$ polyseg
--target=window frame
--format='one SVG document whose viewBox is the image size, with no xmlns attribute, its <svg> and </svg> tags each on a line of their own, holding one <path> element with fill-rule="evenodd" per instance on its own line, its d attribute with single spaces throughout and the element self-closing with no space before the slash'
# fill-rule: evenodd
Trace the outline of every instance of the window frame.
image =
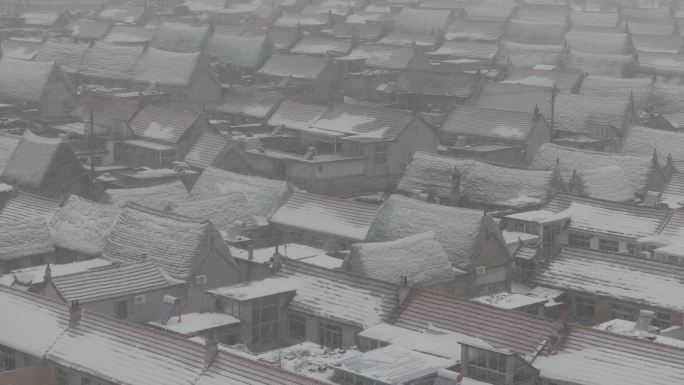
<svg viewBox="0 0 684 385">
<path fill-rule="evenodd" d="M 599 245 L 598 243 L 599 250 L 607 252 L 617 253 L 620 251 L 619 246 L 620 242 L 616 240 L 607 239 L 603 238 L 599 238 Z"/>
<path fill-rule="evenodd" d="M 575 247 L 590 249 L 591 240 L 592 236 L 587 234 L 576 232 L 568 232 L 568 245 Z"/>
<path fill-rule="evenodd" d="M 306 339 L 306 318 L 300 314 L 288 313 L 288 335 L 290 338 L 298 341 Z"/>
<path fill-rule="evenodd" d="M 613 319 L 618 319 L 630 321 L 636 321 L 637 307 L 633 305 L 627 303 L 621 302 L 610 302 L 609 312 L 609 316 Z"/>
<path fill-rule="evenodd" d="M 333 348 L 342 348 L 343 342 L 343 330 L 341 326 L 335 325 L 330 323 L 319 321 L 317 328 L 317 338 L 319 345 L 328 347 Z"/>
<path fill-rule="evenodd" d="M 265 297 L 251 302 L 252 326 L 252 344 L 267 343 L 271 343 L 277 341 L 280 336 L 279 333 L 280 324 L 279 320 L 280 316 L 280 311 L 279 302 L 277 297 Z"/>
<path fill-rule="evenodd" d="M 594 320 L 596 316 L 596 300 L 595 298 L 583 295 L 576 295 L 574 301 L 575 318 L 579 321 L 587 321 Z M 590 318 L 587 317 L 590 316 Z"/>
</svg>

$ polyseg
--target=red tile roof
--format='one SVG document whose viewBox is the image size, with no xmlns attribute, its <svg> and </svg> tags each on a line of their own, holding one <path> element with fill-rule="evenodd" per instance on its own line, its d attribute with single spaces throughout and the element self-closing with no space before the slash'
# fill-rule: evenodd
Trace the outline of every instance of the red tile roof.
<svg viewBox="0 0 684 385">
<path fill-rule="evenodd" d="M 515 311 L 500 309 L 493 306 L 471 301 L 466 299 L 431 293 L 426 291 L 416 291 L 407 300 L 396 317 L 394 325 L 414 330 L 424 329 L 429 325 L 439 328 L 480 338 L 497 348 L 510 350 L 514 353 L 522 355 L 534 354 L 545 340 L 552 334 L 552 321 Z"/>
<path fill-rule="evenodd" d="M 177 143 L 185 133 L 199 118 L 198 114 L 188 111 L 181 111 L 165 108 L 153 106 L 146 106 L 136 114 L 130 124 L 131 129 L 136 135 L 147 138 L 161 140 L 170 143 Z"/>
</svg>

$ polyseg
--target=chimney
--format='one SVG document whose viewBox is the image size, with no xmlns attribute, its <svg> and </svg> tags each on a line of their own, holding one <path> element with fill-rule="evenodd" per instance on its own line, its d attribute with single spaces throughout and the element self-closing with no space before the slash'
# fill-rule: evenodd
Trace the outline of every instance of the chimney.
<svg viewBox="0 0 684 385">
<path fill-rule="evenodd" d="M 51 268 L 49 262 L 46 266 L 44 276 L 44 283 L 46 284 L 50 282 L 51 278 Z"/>
<path fill-rule="evenodd" d="M 81 319 L 82 317 L 82 309 L 81 309 L 78 301 L 72 301 L 71 304 L 69 312 L 69 327 L 73 327 L 76 326 Z"/>
<path fill-rule="evenodd" d="M 206 367 L 210 366 L 216 358 L 218 354 L 218 342 L 215 329 L 211 329 L 208 333 L 207 338 L 205 345 L 205 358 L 204 363 Z"/>
<path fill-rule="evenodd" d="M 248 247 L 248 258 L 249 260 L 253 260 L 254 258 L 253 249 L 253 245 L 250 244 Z"/>
</svg>

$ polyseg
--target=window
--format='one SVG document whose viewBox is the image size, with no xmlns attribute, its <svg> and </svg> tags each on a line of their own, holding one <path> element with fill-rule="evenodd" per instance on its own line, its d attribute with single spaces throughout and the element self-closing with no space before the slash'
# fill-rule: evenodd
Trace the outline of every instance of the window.
<svg viewBox="0 0 684 385">
<path fill-rule="evenodd" d="M 576 319 L 581 322 L 589 322 L 593 320 L 595 316 L 595 308 L 596 304 L 594 299 L 589 297 L 581 296 L 576 296 L 575 307 Z"/>
<path fill-rule="evenodd" d="M 388 152 L 388 145 L 386 144 L 376 144 L 374 148 L 374 164 L 386 164 L 388 159 L 387 150 Z"/>
<path fill-rule="evenodd" d="M 636 308 L 632 306 L 627 304 L 615 303 L 610 303 L 610 311 L 609 316 L 610 314 L 611 319 L 619 319 L 631 321 L 634 321 L 635 316 L 636 312 Z"/>
<path fill-rule="evenodd" d="M 290 314 L 288 318 L 288 326 L 289 334 L 290 338 L 297 340 L 303 340 L 306 335 L 306 321 L 304 317 L 294 314 Z"/>
<path fill-rule="evenodd" d="M 57 371 L 57 385 L 70 385 L 70 374 L 66 370 L 62 368 L 58 368 Z"/>
<path fill-rule="evenodd" d="M 240 303 L 236 301 L 230 300 L 224 300 L 219 302 L 221 302 L 221 308 L 224 313 L 231 315 L 237 318 L 241 317 L 240 316 Z"/>
<path fill-rule="evenodd" d="M 0 372 L 14 370 L 16 369 L 16 361 L 15 352 L 13 349 L 0 345 Z"/>
<path fill-rule="evenodd" d="M 519 232 L 538 235 L 538 225 L 534 223 L 524 222 L 514 222 L 513 227 L 513 231 L 518 232 Z"/>
<path fill-rule="evenodd" d="M 672 326 L 672 318 L 671 314 L 668 313 L 656 312 L 656 316 L 652 321 L 652 325 L 661 329 L 666 329 Z"/>
<path fill-rule="evenodd" d="M 467 376 L 482 380 L 497 385 L 503 385 L 505 381 L 506 367 L 506 356 L 502 354 L 473 347 L 467 347 L 468 357 Z"/>
<path fill-rule="evenodd" d="M 618 241 L 603 239 L 599 239 L 599 250 L 610 252 L 615 252 L 615 253 L 619 252 L 619 243 Z"/>
<path fill-rule="evenodd" d="M 197 286 L 201 286 L 206 284 L 207 282 L 207 276 L 205 275 L 197 275 L 195 278 L 195 283 Z"/>
<path fill-rule="evenodd" d="M 627 245 L 627 250 L 629 255 L 632 256 L 637 256 L 638 254 L 638 246 L 637 244 L 629 243 Z"/>
<path fill-rule="evenodd" d="M 318 324 L 318 340 L 319 344 L 325 346 L 333 348 L 342 348 L 342 327 L 320 322 Z"/>
<path fill-rule="evenodd" d="M 279 335 L 279 313 L 277 297 L 275 298 L 266 298 L 257 300 L 252 303 L 252 343 L 269 343 L 275 341 Z"/>
<path fill-rule="evenodd" d="M 103 162 L 103 157 L 95 157 L 94 156 L 93 161 L 94 166 L 102 166 Z"/>
<path fill-rule="evenodd" d="M 216 298 L 214 301 L 214 307 L 215 312 L 222 313 L 224 312 L 224 309 L 223 302 L 220 298 Z"/>
<path fill-rule="evenodd" d="M 127 301 L 126 300 L 122 300 L 122 301 L 115 302 L 114 307 L 115 305 L 115 317 L 119 319 L 127 319 L 128 317 Z"/>
<path fill-rule="evenodd" d="M 568 244 L 572 246 L 584 248 L 590 248 L 590 241 L 591 237 L 592 236 L 583 234 L 570 232 L 568 238 Z"/>
</svg>

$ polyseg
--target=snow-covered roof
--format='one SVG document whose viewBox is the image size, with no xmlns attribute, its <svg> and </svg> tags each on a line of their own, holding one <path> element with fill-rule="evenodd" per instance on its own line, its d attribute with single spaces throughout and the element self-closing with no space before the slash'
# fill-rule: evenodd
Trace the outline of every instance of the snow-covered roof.
<svg viewBox="0 0 684 385">
<path fill-rule="evenodd" d="M 526 3 L 519 6 L 515 11 L 515 17 L 522 20 L 535 21 L 546 21 L 558 23 L 563 23 L 567 22 L 568 8 L 565 3 L 558 4 L 544 4 Z"/>
<path fill-rule="evenodd" d="M 181 314 L 179 317 L 173 316 L 164 324 L 154 321 L 148 323 L 149 325 L 187 337 L 190 337 L 202 332 L 227 326 L 239 324 L 241 321 L 233 316 L 223 313 L 215 313 L 206 312 L 202 313 L 191 313 Z"/>
<path fill-rule="evenodd" d="M 279 28 L 295 28 L 299 25 L 306 27 L 322 27 L 327 26 L 330 22 L 330 17 L 326 14 L 301 14 L 285 13 L 275 21 L 273 26 Z"/>
<path fill-rule="evenodd" d="M 80 19 L 68 27 L 71 31 L 71 37 L 82 39 L 86 39 L 101 40 L 113 27 L 111 23 L 107 21 L 100 21 L 85 19 Z"/>
<path fill-rule="evenodd" d="M 617 78 L 608 76 L 590 75 L 583 80 L 579 93 L 586 96 L 595 98 L 611 100 L 624 100 L 632 95 L 635 103 L 635 108 L 643 108 L 649 95 L 653 90 L 651 78 Z"/>
<path fill-rule="evenodd" d="M 175 202 L 189 200 L 190 195 L 182 181 L 176 181 L 147 187 L 116 189 L 107 189 L 104 200 L 117 206 L 122 207 L 131 202 L 144 206 L 162 210 L 169 204 Z"/>
<path fill-rule="evenodd" d="M 168 21 L 158 25 L 150 42 L 150 46 L 161 50 L 185 53 L 197 52 L 201 51 L 211 31 L 211 27 L 207 25 L 195 26 L 178 22 Z"/>
<path fill-rule="evenodd" d="M 266 57 L 271 46 L 271 41 L 266 35 L 262 36 L 236 36 L 219 32 L 215 32 L 210 38 L 207 44 L 206 52 L 209 57 L 215 58 L 222 63 L 229 63 L 233 66 L 239 68 L 256 69 Z"/>
<path fill-rule="evenodd" d="M 517 143 L 526 141 L 536 123 L 539 117 L 532 112 L 524 112 L 497 110 L 472 106 L 457 106 L 447 117 L 440 130 L 443 134 L 453 138 L 463 135 L 498 140 L 505 142 Z"/>
<path fill-rule="evenodd" d="M 55 63 L 27 61 L 15 59 L 8 56 L 2 56 L 0 59 L 0 100 L 11 101 L 39 102 L 46 94 L 51 82 L 55 82 L 55 72 L 59 67 L 54 64 Z"/>
<path fill-rule="evenodd" d="M 413 47 L 400 47 L 386 46 L 375 44 L 361 44 L 348 55 L 336 59 L 341 60 L 358 60 L 365 59 L 364 64 L 367 67 L 390 69 L 395 69 L 399 70 L 408 68 L 410 62 L 415 55 Z"/>
<path fill-rule="evenodd" d="M 14 151 L 22 138 L 18 136 L 0 133 L 0 176 L 10 159 Z"/>
<path fill-rule="evenodd" d="M 269 220 L 273 224 L 326 235 L 353 241 L 364 241 L 377 212 L 377 207 L 361 203 L 298 191 L 291 194 L 286 203 L 276 210 Z"/>
<path fill-rule="evenodd" d="M 55 248 L 55 243 L 51 236 L 46 223 L 43 219 L 33 219 L 21 221 L 0 222 L 0 260 L 9 260 L 23 257 L 36 256 L 54 252 Z"/>
<path fill-rule="evenodd" d="M 594 329 L 621 335 L 647 339 L 661 344 L 684 348 L 684 340 L 665 336 L 658 334 L 659 328 L 649 325 L 646 331 L 637 327 L 638 322 L 619 319 L 614 319 L 592 327 Z"/>
<path fill-rule="evenodd" d="M 502 21 L 506 21 L 516 7 L 514 2 L 483 1 L 482 1 L 480 2 L 470 2 L 464 6 L 464 9 L 468 19 L 478 21 L 483 20 L 487 21 L 491 20 Z"/>
<path fill-rule="evenodd" d="M 230 114 L 260 119 L 267 119 L 279 105 L 281 100 L 280 94 L 276 90 L 251 87 L 246 87 L 234 86 L 224 95 L 220 105 L 216 107 L 216 111 L 221 113 Z"/>
<path fill-rule="evenodd" d="M 171 86 L 186 86 L 190 84 L 200 64 L 201 53 L 182 53 L 166 51 L 150 47 L 142 56 L 133 69 L 131 73 L 131 78 L 135 83 L 152 84 L 157 84 Z"/>
<path fill-rule="evenodd" d="M 413 112 L 382 107 L 371 107 L 359 105 L 343 104 L 338 104 L 326 111 L 311 127 L 320 130 L 329 131 L 333 134 L 337 133 L 346 134 L 348 139 L 386 141 L 395 140 L 405 128 L 419 117 Z"/>
<path fill-rule="evenodd" d="M 653 86 L 651 97 L 652 98 L 651 103 L 655 113 L 666 114 L 679 113 L 684 112 L 684 108 L 681 107 L 684 105 L 684 85 L 677 82 L 656 82 Z"/>
<path fill-rule="evenodd" d="M 318 56 L 291 55 L 285 54 L 278 54 L 272 56 L 261 68 L 258 73 L 264 75 L 278 77 L 291 77 L 297 79 L 304 79 L 313 80 L 318 79 L 319 76 L 329 63 L 329 58 Z"/>
<path fill-rule="evenodd" d="M 684 48 L 684 39 L 680 36 L 670 36 L 648 35 L 631 35 L 632 42 L 636 50 L 640 52 L 664 53 L 675 54 L 681 53 Z"/>
<path fill-rule="evenodd" d="M 684 75 L 684 55 L 678 53 L 674 54 L 670 53 L 654 52 L 639 52 L 638 57 L 638 68 L 641 73 L 669 76 L 680 76 Z"/>
<path fill-rule="evenodd" d="M 415 153 L 411 161 L 407 166 L 401 179 L 396 189 L 406 194 L 410 194 L 417 190 L 424 192 L 433 191 L 438 198 L 455 198 L 458 192 L 453 190 L 456 167 L 459 163 L 458 159 L 453 158 L 420 151 Z"/>
<path fill-rule="evenodd" d="M 628 238 L 634 240 L 658 235 L 670 214 L 668 210 L 659 209 L 622 203 L 558 194 L 544 206 L 543 210 L 552 212 L 556 215 L 570 218 L 569 230 L 574 230 L 594 234 L 601 234 L 614 237 Z"/>
<path fill-rule="evenodd" d="M 167 205 L 166 210 L 184 216 L 201 220 L 209 219 L 216 228 L 231 234 L 235 234 L 242 230 L 247 230 L 264 225 L 263 220 L 258 216 L 252 215 L 249 211 L 248 199 L 246 195 L 242 193 L 235 192 L 233 193 L 224 194 L 211 198 L 174 202 Z"/>
<path fill-rule="evenodd" d="M 531 170 L 552 170 L 559 165 L 564 180 L 569 181 L 574 170 L 587 170 L 611 166 L 621 167 L 629 180 L 634 190 L 640 193 L 644 193 L 650 179 L 659 166 L 653 162 L 653 156 L 625 154 L 616 154 L 571 148 L 549 143 L 545 143 L 540 146 L 530 165 Z"/>
<path fill-rule="evenodd" d="M 636 22 L 630 21 L 627 25 L 628 30 L 631 34 L 640 35 L 652 35 L 665 37 L 675 35 L 676 30 L 677 26 L 675 23 L 649 22 Z"/>
<path fill-rule="evenodd" d="M 572 183 L 581 195 L 587 197 L 611 201 L 633 203 L 635 199 L 636 192 L 630 182 L 622 168 L 614 165 L 590 170 L 578 170 L 574 176 Z"/>
<path fill-rule="evenodd" d="M 146 260 L 151 262 L 176 279 L 187 280 L 208 251 L 211 239 L 216 231 L 211 223 L 206 220 L 200 221 L 149 209 L 136 205 L 128 204 L 123 210 L 110 233 L 105 239 L 101 257 L 118 262 L 138 262 Z"/>
<path fill-rule="evenodd" d="M 493 42 L 497 41 L 503 33 L 505 26 L 505 22 L 497 21 L 485 22 L 487 21 L 472 21 L 460 19 L 456 19 L 447 29 L 444 34 L 446 40 L 460 40 L 483 41 Z"/>
<path fill-rule="evenodd" d="M 624 154 L 635 154 L 646 155 L 653 154 L 655 150 L 660 157 L 664 157 L 671 155 L 674 161 L 684 161 L 684 133 L 650 128 L 641 126 L 633 126 L 628 130 L 627 135 L 624 139 L 620 152 Z"/>
<path fill-rule="evenodd" d="M 352 49 L 352 41 L 345 39 L 337 39 L 321 37 L 309 37 L 307 36 L 298 42 L 289 52 L 293 54 L 312 55 L 342 54 L 346 54 Z"/>
<path fill-rule="evenodd" d="M 570 71 L 554 69 L 546 69 L 542 66 L 538 66 L 530 69 L 524 68 L 513 68 L 508 74 L 504 83 L 509 83 L 535 86 L 552 87 L 555 85 L 560 92 L 574 92 L 582 82 L 584 74 L 578 71 Z"/>
<path fill-rule="evenodd" d="M 431 231 L 388 242 L 360 243 L 352 246 L 346 270 L 355 274 L 391 283 L 399 283 L 402 276 L 406 276 L 411 284 L 417 286 L 428 287 L 453 282 L 456 276 L 466 273 L 452 266 L 441 244 L 435 238 L 435 233 Z"/>
<path fill-rule="evenodd" d="M 71 194 L 64 204 L 54 214 L 49 222 L 51 232 L 57 246 L 71 251 L 93 255 L 98 254 L 102 249 L 104 240 L 112 228 L 121 211 L 119 207 L 97 203 Z"/>
<path fill-rule="evenodd" d="M 44 283 L 45 273 L 47 265 L 41 265 L 20 269 L 14 270 L 4 275 L 0 276 L 0 285 L 12 286 L 15 279 L 24 284 L 38 285 Z M 63 264 L 50 264 L 50 276 L 53 278 L 102 268 L 111 265 L 113 262 L 98 258 Z"/>
<path fill-rule="evenodd" d="M 617 55 L 629 53 L 631 49 L 627 33 L 597 33 L 570 31 L 565 36 L 566 41 L 573 52 L 583 52 L 599 54 L 613 54 Z"/>
<path fill-rule="evenodd" d="M 20 17 L 24 19 L 24 24 L 27 25 L 52 27 L 57 21 L 62 13 L 58 11 L 36 10 L 21 13 Z"/>
<path fill-rule="evenodd" d="M 345 359 L 333 364 L 335 368 L 370 380 L 385 384 L 406 384 L 427 377 L 434 376 L 438 370 L 447 368 L 455 365 L 456 361 L 418 352 L 396 345 L 390 345 L 381 348 L 369 351 L 360 355 Z"/>
<path fill-rule="evenodd" d="M 108 20 L 116 22 L 131 24 L 136 23 L 138 20 L 146 11 L 145 7 L 131 4 L 109 4 L 108 6 L 103 8 L 100 12 L 95 15 L 95 19 Z"/>
<path fill-rule="evenodd" d="M 558 45 L 563 43 L 566 30 L 566 25 L 562 23 L 557 23 L 546 21 L 529 21 L 517 19 L 512 19 L 507 25 L 503 37 L 505 40 L 524 44 Z"/>
<path fill-rule="evenodd" d="M 539 357 L 533 364 L 540 371 L 540 376 L 555 382 L 560 381 L 590 385 L 639 385 L 645 382 L 654 385 L 664 385 L 680 382 L 684 379 L 684 349 L 632 337 L 618 335 L 582 327 L 573 327 L 569 334 L 565 339 L 561 349 L 554 355 Z"/>
<path fill-rule="evenodd" d="M 63 165 L 66 160 L 79 162 L 73 152 L 61 138 L 47 138 L 36 135 L 26 130 L 22 138 L 12 154 L 3 171 L 2 178 L 5 181 L 32 189 L 38 189 L 42 187 L 46 179 L 49 178 L 48 172 L 52 170 L 54 166 L 60 163 Z"/>
<path fill-rule="evenodd" d="M 185 134 L 197 121 L 200 117 L 197 113 L 147 105 L 137 112 L 130 124 L 131 130 L 137 135 L 141 137 L 155 140 L 159 140 L 168 143 L 176 143 L 183 138 Z"/>
<path fill-rule="evenodd" d="M 259 177 L 243 175 L 226 171 L 213 167 L 209 167 L 203 171 L 192 190 L 192 195 L 197 199 L 202 199 L 213 198 L 223 194 L 239 193 L 244 194 L 247 201 L 247 208 L 249 213 L 256 217 L 265 219 L 274 213 L 276 209 L 282 205 L 287 199 L 290 193 L 290 189 L 287 182 Z"/>
<path fill-rule="evenodd" d="M 564 45 L 560 44 L 559 45 L 547 44 L 542 45 L 538 44 L 524 44 L 506 40 L 501 43 L 502 58 L 509 62 L 515 66 L 524 67 L 532 67 L 538 65 L 558 65 L 561 60 L 561 57 L 565 49 Z"/>
<path fill-rule="evenodd" d="M 91 48 L 86 51 L 83 58 L 83 62 L 79 70 L 79 74 L 88 77 L 99 79 L 128 80 L 132 74 L 133 70 L 143 54 L 143 48 L 139 46 L 123 46 L 96 42 Z"/>
<path fill-rule="evenodd" d="M 256 281 L 250 281 L 230 286 L 216 288 L 206 291 L 209 293 L 218 296 L 228 298 L 239 301 L 249 301 L 277 295 L 290 294 L 296 293 L 301 283 L 288 277 L 270 277 Z"/>
<path fill-rule="evenodd" d="M 108 43 L 131 44 L 140 44 L 151 41 L 155 31 L 155 28 L 133 26 L 129 25 L 116 25 L 106 36 L 103 41 Z"/>
<path fill-rule="evenodd" d="M 25 39 L 9 38 L 11 39 L 6 39 L 0 42 L 0 48 L 3 54 L 14 59 L 25 60 L 33 60 L 42 45 L 42 41 L 35 39 Z"/>
<path fill-rule="evenodd" d="M 220 350 L 213 361 L 205 365 L 206 349 L 203 345 L 169 333 L 117 320 L 83 309 L 81 319 L 69 325 L 69 306 L 53 300 L 0 286 L 0 306 L 3 310 L 3 315 L 0 319 L 0 341 L 3 345 L 35 357 L 42 357 L 61 366 L 89 374 L 112 383 L 147 385 L 216 385 L 230 383 L 241 383 L 257 385 L 323 385 L 323 383 L 265 364 Z"/>
<path fill-rule="evenodd" d="M 540 285 L 595 295 L 600 295 L 611 298 L 680 312 L 684 309 L 684 305 L 681 300 L 681 293 L 684 288 L 684 267 L 653 260 L 633 257 L 594 250 L 580 249 L 565 246 L 557 257 L 552 258 L 543 269 L 536 275 L 535 282 Z"/>
<path fill-rule="evenodd" d="M 109 266 L 98 269 L 70 274 L 52 278 L 52 283 L 60 296 L 67 304 L 76 301 L 81 303 L 96 302 L 123 297 L 144 294 L 169 288 L 184 282 L 169 278 L 155 264 L 147 262 Z"/>
<path fill-rule="evenodd" d="M 476 255 L 479 249 L 479 238 L 483 213 L 478 210 L 444 206 L 423 202 L 398 195 L 391 195 L 381 208 L 369 232 L 368 241 L 373 242 L 381 242 L 398 240 L 410 236 L 434 230 L 436 239 L 441 243 L 450 261 L 459 268 L 467 267 Z"/>
<path fill-rule="evenodd" d="M 406 72 L 400 74 L 396 81 L 396 86 L 399 93 L 408 93 L 426 95 L 434 95 L 463 98 L 469 98 L 476 90 L 478 82 L 476 77 L 470 74 L 440 74 L 412 72 Z"/>
<path fill-rule="evenodd" d="M 636 64 L 633 55 L 624 55 L 592 53 L 572 51 L 568 55 L 566 65 L 569 68 L 578 69 L 593 75 L 599 75 L 610 76 L 618 78 L 631 74 Z"/>
<path fill-rule="evenodd" d="M 395 29 L 399 30 L 412 31 L 433 32 L 444 31 L 450 21 L 451 16 L 449 12 L 442 10 L 430 10 L 410 8 L 405 7 L 401 11 L 395 21 Z"/>
<path fill-rule="evenodd" d="M 184 157 L 184 162 L 185 162 L 194 167 L 204 169 L 214 164 L 224 149 L 230 143 L 230 139 L 227 136 L 216 133 L 210 130 L 203 130 L 196 139 Z"/>
<path fill-rule="evenodd" d="M 443 330 L 437 330 L 429 327 L 423 330 L 414 330 L 383 323 L 370 327 L 359 333 L 359 336 L 403 347 L 415 351 L 449 359 L 454 359 L 458 360 L 461 356 L 461 347 L 458 341 L 468 337 L 459 333 L 450 332 Z"/>
<path fill-rule="evenodd" d="M 500 292 L 491 294 L 474 298 L 471 300 L 504 309 L 519 309 L 527 306 L 540 304 L 546 302 L 546 299 L 537 297 L 507 292 Z"/>
<path fill-rule="evenodd" d="M 684 208 L 684 173 L 676 172 L 672 176 L 670 180 L 665 187 L 660 196 L 658 201 L 672 209 Z"/>
<path fill-rule="evenodd" d="M 275 112 L 268 121 L 267 124 L 274 127 L 283 126 L 288 129 L 301 130 L 306 130 L 324 113 L 328 110 L 329 106 L 325 105 L 307 104 L 288 100 L 283 101 Z"/>
<path fill-rule="evenodd" d="M 78 72 L 81 67 L 85 55 L 90 46 L 87 44 L 70 42 L 66 41 L 47 40 L 42 45 L 36 55 L 35 60 L 42 62 L 56 62 L 66 73 L 74 74 Z"/>
<path fill-rule="evenodd" d="M 59 201 L 24 192 L 20 190 L 16 190 L 13 194 L 4 204 L 0 211 L 0 222 L 6 222 L 21 221 L 37 219 L 47 220 L 61 206 Z"/>
<path fill-rule="evenodd" d="M 579 25 L 580 26 L 613 27 L 618 26 L 620 22 L 620 15 L 616 12 L 602 12 L 588 11 L 570 10 L 569 16 L 573 26 Z"/>
<path fill-rule="evenodd" d="M 624 129 L 631 111 L 629 96 L 621 98 L 612 98 L 614 99 L 589 97 L 582 94 L 562 94 L 556 96 L 555 105 L 554 122 L 553 129 L 559 131 L 589 134 L 592 127 L 613 127 L 620 131 Z"/>
</svg>

